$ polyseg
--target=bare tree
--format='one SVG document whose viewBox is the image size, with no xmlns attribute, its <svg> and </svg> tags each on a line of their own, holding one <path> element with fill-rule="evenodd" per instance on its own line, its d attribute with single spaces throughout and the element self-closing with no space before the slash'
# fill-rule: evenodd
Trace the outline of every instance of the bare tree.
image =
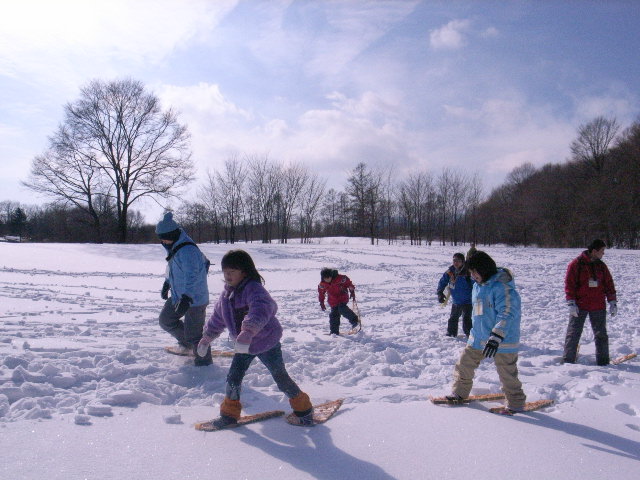
<svg viewBox="0 0 640 480">
<path fill-rule="evenodd" d="M 460 172 L 451 172 L 450 181 L 448 192 L 448 200 L 450 208 L 451 220 L 452 227 L 451 232 L 451 240 L 453 245 L 458 245 L 458 230 L 459 222 L 466 208 L 466 202 L 468 186 L 468 179 L 464 173 Z"/>
<path fill-rule="evenodd" d="M 253 211 L 252 214 L 261 224 L 261 241 L 264 243 L 270 243 L 272 239 L 272 230 L 275 218 L 277 202 L 278 202 L 279 183 L 281 178 L 280 165 L 271 163 L 267 155 L 263 157 L 251 156 L 246 158 L 249 170 L 247 187 L 249 192 L 250 206 Z"/>
<path fill-rule="evenodd" d="M 179 224 L 185 228 L 193 239 L 198 243 L 206 242 L 206 237 L 208 221 L 208 208 L 204 203 L 196 202 L 183 202 L 177 212 Z"/>
<path fill-rule="evenodd" d="M 449 191 L 452 180 L 451 178 L 453 174 L 451 170 L 444 167 L 441 173 L 437 180 L 436 186 L 437 196 L 438 222 L 440 229 L 440 239 L 441 245 L 445 245 L 447 237 L 446 236 L 447 221 L 450 210 L 450 200 Z"/>
<path fill-rule="evenodd" d="M 280 232 L 280 239 L 281 243 L 287 243 L 293 215 L 295 208 L 299 205 L 299 201 L 309 177 L 307 170 L 300 164 L 291 164 L 282 169 L 281 181 L 279 183 L 279 200 L 281 205 Z"/>
<path fill-rule="evenodd" d="M 420 245 L 422 244 L 424 220 L 425 220 L 425 209 L 428 208 L 429 196 L 432 191 L 432 178 L 427 172 L 419 172 L 418 173 L 410 174 L 407 179 L 399 184 L 396 197 L 407 222 L 411 244 Z"/>
<path fill-rule="evenodd" d="M 170 109 L 162 112 L 157 96 L 146 92 L 142 82 L 127 79 L 108 82 L 94 80 L 81 89 L 80 99 L 65 106 L 65 120 L 52 140 L 49 154 L 34 160 L 33 172 L 39 182 L 31 181 L 26 184 L 41 192 L 72 202 L 77 201 L 87 208 L 94 193 L 93 185 L 98 185 L 100 195 L 107 195 L 114 200 L 116 206 L 119 241 L 126 242 L 128 226 L 127 218 L 130 207 L 142 197 L 165 199 L 175 195 L 176 190 L 193 181 L 193 170 L 187 128 L 178 122 L 176 113 Z M 59 176 L 65 171 L 74 174 L 73 182 L 63 182 Z M 47 191 L 46 182 L 52 183 Z"/>
<path fill-rule="evenodd" d="M 355 215 L 355 220 L 356 226 L 360 235 L 366 235 L 370 237 L 372 246 L 378 236 L 378 226 L 380 218 L 382 176 L 381 172 L 369 170 L 365 164 L 361 162 L 356 166 L 348 180 L 347 190 L 347 194 L 351 197 L 352 209 Z"/>
<path fill-rule="evenodd" d="M 394 216 L 397 211 L 397 205 L 394 198 L 395 196 L 396 186 L 393 180 L 394 176 L 394 171 L 393 166 L 389 166 L 381 177 L 381 200 L 384 223 L 387 231 L 387 243 L 392 244 L 394 233 Z"/>
<path fill-rule="evenodd" d="M 467 195 L 468 206 L 467 211 L 467 215 L 471 224 L 471 237 L 470 241 L 474 243 L 478 243 L 478 234 L 477 230 L 478 216 L 478 208 L 482 200 L 483 192 L 482 181 L 480 175 L 476 172 L 470 180 Z"/>
<path fill-rule="evenodd" d="M 235 243 L 237 232 L 236 230 L 241 221 L 244 205 L 244 188 L 246 176 L 246 167 L 234 153 L 225 162 L 223 172 L 215 172 L 215 174 L 208 172 L 207 177 L 207 181 L 201 192 L 201 197 L 206 205 L 208 205 L 209 212 L 215 216 L 217 212 L 220 212 L 226 233 L 226 240 L 231 243 Z"/>
<path fill-rule="evenodd" d="M 301 205 L 300 209 L 301 239 L 301 243 L 309 243 L 313 233 L 313 227 L 326 187 L 326 180 L 320 180 L 317 174 L 310 174 L 306 180 L 300 200 Z"/>
<path fill-rule="evenodd" d="M 66 125 L 61 125 L 56 132 L 49 140 L 50 146 L 44 154 L 37 156 L 33 159 L 29 179 L 23 183 L 27 188 L 50 197 L 63 205 L 73 205 L 88 215 L 92 222 L 92 227 L 95 233 L 95 240 L 101 244 L 103 239 L 101 206 L 108 204 L 109 186 L 106 182 L 94 153 L 83 148 L 84 141 L 71 129 Z"/>
<path fill-rule="evenodd" d="M 571 150 L 573 159 L 591 168 L 597 173 L 601 173 L 603 169 L 608 153 L 610 146 L 618 132 L 619 126 L 615 118 L 610 119 L 600 116 L 587 123 L 580 126 L 578 130 L 578 136 L 571 144 Z"/>
</svg>

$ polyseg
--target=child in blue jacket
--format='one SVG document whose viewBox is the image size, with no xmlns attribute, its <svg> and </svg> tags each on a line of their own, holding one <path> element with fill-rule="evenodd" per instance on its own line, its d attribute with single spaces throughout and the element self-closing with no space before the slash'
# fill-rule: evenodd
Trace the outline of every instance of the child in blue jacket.
<svg viewBox="0 0 640 480">
<path fill-rule="evenodd" d="M 455 367 L 452 394 L 446 397 L 452 401 L 459 401 L 468 397 L 472 388 L 474 374 L 482 359 L 494 357 L 497 370 L 506 398 L 505 413 L 521 411 L 526 401 L 518 375 L 517 365 L 520 335 L 521 303 L 512 274 L 506 268 L 497 268 L 494 260 L 486 252 L 478 251 L 468 260 L 467 265 L 471 275 L 476 282 L 472 291 L 473 324 L 467 345 Z"/>
<path fill-rule="evenodd" d="M 446 300 L 444 289 L 448 286 L 452 303 L 451 311 L 448 323 L 446 336 L 457 337 L 459 319 L 462 314 L 463 320 L 463 332 L 468 338 L 472 325 L 472 321 L 471 310 L 472 312 L 471 298 L 473 282 L 465 265 L 465 258 L 463 253 L 455 253 L 453 256 L 453 263 L 442 276 L 438 284 L 437 290 L 438 300 L 443 305 Z"/>
<path fill-rule="evenodd" d="M 210 348 L 202 355 L 197 355 L 197 346 L 201 338 L 209 297 L 207 278 L 209 261 L 183 229 L 173 219 L 172 212 L 167 212 L 157 225 L 156 232 L 167 254 L 167 265 L 165 281 L 161 290 L 161 298 L 166 301 L 159 317 L 159 325 L 177 340 L 182 355 L 193 354 L 195 357 L 194 364 L 199 367 L 212 364 Z"/>
</svg>

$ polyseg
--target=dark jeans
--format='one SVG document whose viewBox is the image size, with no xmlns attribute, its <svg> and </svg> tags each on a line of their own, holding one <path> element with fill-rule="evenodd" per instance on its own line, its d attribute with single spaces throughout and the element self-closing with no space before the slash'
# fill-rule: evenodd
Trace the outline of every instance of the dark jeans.
<svg viewBox="0 0 640 480">
<path fill-rule="evenodd" d="M 346 303 L 342 303 L 330 308 L 331 310 L 329 315 L 330 327 L 330 334 L 339 334 L 340 321 L 340 317 L 343 316 L 348 319 L 352 327 L 356 326 L 358 322 L 358 318 L 356 314 L 350 309 Z"/>
<path fill-rule="evenodd" d="M 610 360 L 609 355 L 608 336 L 606 328 L 606 310 L 594 311 L 589 312 L 580 309 L 578 317 L 570 317 L 565 340 L 563 358 L 565 363 L 576 363 L 578 345 L 583 329 L 587 314 L 589 315 L 590 322 L 593 330 L 596 350 L 596 361 L 598 365 L 608 365 Z"/>
<path fill-rule="evenodd" d="M 206 305 L 192 307 L 188 309 L 184 316 L 184 321 L 176 313 L 171 298 L 167 299 L 159 317 L 159 323 L 162 329 L 168 332 L 176 339 L 178 343 L 184 347 L 192 348 L 195 352 L 197 345 L 201 338 L 205 321 L 206 311 Z M 206 365 L 211 363 L 210 348 L 208 352 L 203 358 L 196 355 L 195 362 L 196 365 Z"/>
<path fill-rule="evenodd" d="M 451 313 L 448 321 L 447 332 L 448 336 L 456 337 L 458 333 L 458 325 L 461 314 L 463 318 L 463 331 L 465 335 L 469 336 L 472 325 L 472 304 L 453 304 L 451 308 Z"/>
<path fill-rule="evenodd" d="M 290 399 L 295 397 L 302 392 L 297 384 L 293 381 L 287 372 L 284 364 L 280 342 L 275 347 L 263 353 L 257 355 L 237 353 L 234 356 L 227 376 L 226 385 L 226 396 L 232 400 L 239 400 L 240 396 L 242 381 L 250 365 L 256 356 L 265 366 L 269 370 L 279 389 Z"/>
</svg>

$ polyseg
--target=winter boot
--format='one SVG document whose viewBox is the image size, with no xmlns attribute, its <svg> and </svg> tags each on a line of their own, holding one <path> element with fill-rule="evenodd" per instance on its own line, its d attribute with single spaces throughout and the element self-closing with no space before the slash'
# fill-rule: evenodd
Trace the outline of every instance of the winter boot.
<svg viewBox="0 0 640 480">
<path fill-rule="evenodd" d="M 313 408 L 303 412 L 299 412 L 295 411 L 294 413 L 302 426 L 313 426 L 314 424 L 313 413 Z"/>
<path fill-rule="evenodd" d="M 241 417 L 241 402 L 238 400 L 233 400 L 226 396 L 220 407 L 220 411 L 221 417 L 227 417 L 237 420 Z"/>
<path fill-rule="evenodd" d="M 193 353 L 195 357 L 194 361 L 194 365 L 197 366 L 207 366 L 212 364 L 211 348 L 210 347 L 207 349 L 207 353 L 202 357 L 199 356 L 197 352 L 197 344 L 193 346 Z"/>
<path fill-rule="evenodd" d="M 309 396 L 304 392 L 300 392 L 296 397 L 288 399 L 296 417 L 300 420 L 300 425 L 314 425 L 313 418 L 313 407 L 310 400 Z"/>
<path fill-rule="evenodd" d="M 221 416 L 212 421 L 211 424 L 218 429 L 232 428 L 238 425 L 237 419 L 226 415 L 221 415 Z"/>
<path fill-rule="evenodd" d="M 445 397 L 447 400 L 448 401 L 452 403 L 462 403 L 464 400 L 464 398 L 459 395 L 455 393 L 451 393 L 453 394 L 447 395 Z"/>
</svg>

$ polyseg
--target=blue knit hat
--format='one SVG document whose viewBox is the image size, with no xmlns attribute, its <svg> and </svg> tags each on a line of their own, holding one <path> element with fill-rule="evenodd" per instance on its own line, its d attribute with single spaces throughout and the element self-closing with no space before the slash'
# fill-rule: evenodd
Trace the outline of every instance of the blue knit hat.
<svg viewBox="0 0 640 480">
<path fill-rule="evenodd" d="M 161 236 L 179 229 L 179 225 L 173 220 L 173 212 L 166 212 L 163 219 L 158 223 L 156 227 L 156 233 Z"/>
</svg>

